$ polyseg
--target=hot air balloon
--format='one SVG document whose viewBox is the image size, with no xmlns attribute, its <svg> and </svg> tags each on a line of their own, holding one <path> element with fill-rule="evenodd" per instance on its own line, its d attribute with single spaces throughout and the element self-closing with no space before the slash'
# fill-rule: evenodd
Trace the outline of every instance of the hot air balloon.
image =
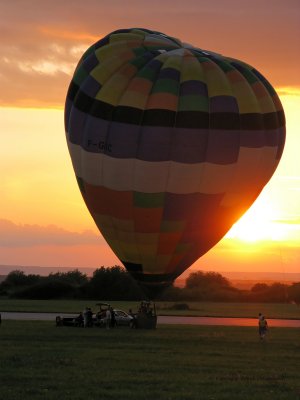
<svg viewBox="0 0 300 400">
<path fill-rule="evenodd" d="M 65 126 L 67 142 L 78 184 L 85 202 L 99 230 L 117 256 L 132 275 L 152 292 L 171 283 L 184 271 L 218 242 L 256 199 L 276 169 L 283 151 L 285 139 L 285 117 L 279 98 L 269 82 L 253 67 L 241 61 L 192 46 L 159 32 L 139 28 L 118 30 L 99 40 L 86 51 L 78 63 L 67 94 L 65 110 Z"/>
</svg>

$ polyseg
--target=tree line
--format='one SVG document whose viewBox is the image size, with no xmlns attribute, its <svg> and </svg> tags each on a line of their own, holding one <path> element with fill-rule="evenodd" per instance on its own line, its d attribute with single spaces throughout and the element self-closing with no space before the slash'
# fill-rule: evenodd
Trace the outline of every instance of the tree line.
<svg viewBox="0 0 300 400">
<path fill-rule="evenodd" d="M 72 271 L 51 273 L 47 276 L 42 276 L 34 274 L 26 274 L 22 271 L 16 270 L 9 273 L 0 285 L 0 296 L 11 298 L 34 299 L 57 299 L 61 298 L 78 299 L 121 300 L 140 300 L 146 297 L 138 284 L 125 269 L 119 266 L 107 267 L 102 266 L 94 271 L 91 278 L 77 269 Z M 291 284 L 275 283 L 268 285 L 264 283 L 257 283 L 249 290 L 243 290 L 233 287 L 228 279 L 216 272 L 208 272 L 198 271 L 190 274 L 186 280 L 184 287 L 180 288 L 173 285 L 166 289 L 157 300 L 174 301 L 209 301 L 232 302 L 259 302 L 282 303 L 293 302 L 300 305 L 300 282 Z"/>
</svg>

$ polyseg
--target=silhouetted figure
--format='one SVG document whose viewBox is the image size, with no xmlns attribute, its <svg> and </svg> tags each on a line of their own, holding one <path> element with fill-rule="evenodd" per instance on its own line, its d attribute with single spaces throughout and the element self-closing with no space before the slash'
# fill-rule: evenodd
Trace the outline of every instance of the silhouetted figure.
<svg viewBox="0 0 300 400">
<path fill-rule="evenodd" d="M 93 325 L 93 313 L 91 309 L 92 308 L 88 308 L 87 313 L 87 325 L 88 327 L 92 327 Z"/>
<path fill-rule="evenodd" d="M 116 325 L 116 320 L 114 311 L 112 307 L 110 307 L 111 317 L 111 321 L 110 325 L 113 329 Z"/>
<path fill-rule="evenodd" d="M 76 322 L 76 326 L 81 327 L 85 326 L 84 325 L 84 319 L 83 314 L 81 311 L 78 316 L 77 316 L 75 320 Z"/>
<path fill-rule="evenodd" d="M 109 307 L 106 311 L 106 329 L 110 329 L 111 323 L 111 311 Z"/>
<path fill-rule="evenodd" d="M 88 308 L 86 307 L 83 313 L 84 323 L 84 328 L 88 327 Z"/>
<path fill-rule="evenodd" d="M 259 331 L 259 335 L 261 340 L 264 340 L 267 332 L 268 330 L 268 325 L 267 321 L 264 316 L 260 313 L 259 312 L 258 323 Z"/>
<path fill-rule="evenodd" d="M 137 323 L 136 316 L 133 312 L 132 309 L 129 309 L 128 313 L 132 318 L 131 323 L 130 321 L 130 326 L 131 328 L 135 328 L 137 327 Z"/>
</svg>

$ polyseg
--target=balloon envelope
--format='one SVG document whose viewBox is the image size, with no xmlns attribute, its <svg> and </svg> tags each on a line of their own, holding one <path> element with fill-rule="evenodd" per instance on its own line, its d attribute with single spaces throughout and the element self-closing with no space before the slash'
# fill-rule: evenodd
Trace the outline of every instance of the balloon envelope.
<svg viewBox="0 0 300 400">
<path fill-rule="evenodd" d="M 79 187 L 86 204 L 101 233 L 128 271 L 138 280 L 153 288 L 170 283 L 201 256 L 216 244 L 255 200 L 274 172 L 282 154 L 285 138 L 285 122 L 283 109 L 275 90 L 256 69 L 241 61 L 188 45 L 175 38 L 144 29 L 125 29 L 111 33 L 90 47 L 82 57 L 76 69 L 68 91 L 65 110 L 65 124 L 67 141 Z"/>
</svg>

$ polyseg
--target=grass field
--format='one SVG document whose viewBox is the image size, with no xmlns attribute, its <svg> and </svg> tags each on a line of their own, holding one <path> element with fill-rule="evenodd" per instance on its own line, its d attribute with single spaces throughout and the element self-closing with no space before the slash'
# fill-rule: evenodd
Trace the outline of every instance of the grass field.
<svg viewBox="0 0 300 400">
<path fill-rule="evenodd" d="M 58 328 L 48 322 L 27 322 L 3 321 L 0 330 L 1 351 L 0 356 L 0 398 L 7 400 L 100 400 L 104 399 L 123 400 L 238 400 L 275 400 L 284 399 L 295 400 L 300 399 L 300 341 L 298 329 L 272 328 L 266 342 L 259 342 L 256 328 L 177 326 L 161 326 L 155 331 L 130 330 L 126 328 L 113 330 L 72 328 L 64 327 Z"/>
<path fill-rule="evenodd" d="M 156 303 L 158 315 L 178 315 L 201 316 L 245 317 L 256 317 L 260 311 L 268 318 L 291 318 L 300 319 L 300 308 L 293 304 L 242 303 L 228 303 L 188 302 L 189 310 L 175 310 L 171 308 L 175 303 L 160 302 Z M 63 313 L 77 313 L 82 310 L 87 306 L 92 307 L 93 311 L 97 310 L 96 304 L 98 300 L 26 300 L 0 299 L 0 313 L 6 311 L 50 312 Z M 126 311 L 130 308 L 136 311 L 138 302 L 110 302 L 114 307 L 122 309 Z"/>
</svg>

